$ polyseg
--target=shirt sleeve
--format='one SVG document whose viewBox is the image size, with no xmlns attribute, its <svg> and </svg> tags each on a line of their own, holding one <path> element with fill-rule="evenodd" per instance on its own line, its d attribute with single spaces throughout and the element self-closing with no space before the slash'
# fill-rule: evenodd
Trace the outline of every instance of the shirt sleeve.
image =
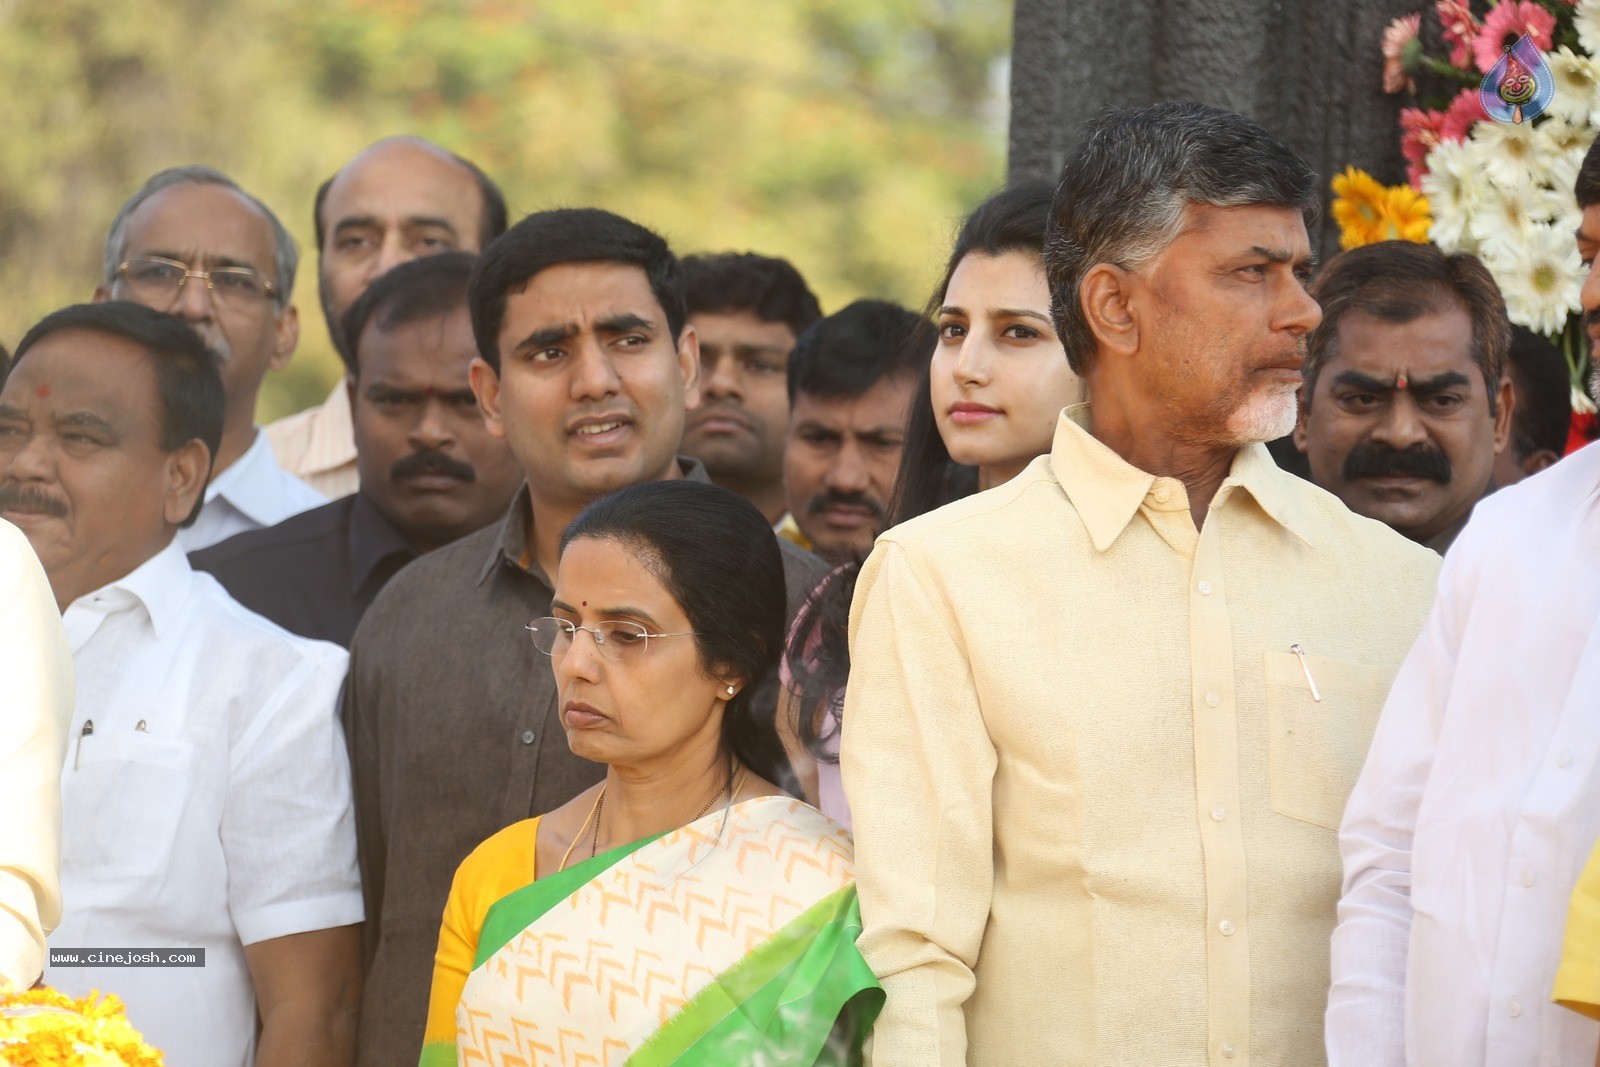
<svg viewBox="0 0 1600 1067">
<path fill-rule="evenodd" d="M 1554 1001 L 1591 1018 L 1600 1019 L 1600 845 L 1596 846 L 1576 886 L 1571 899 L 1561 962 L 1556 977 L 1553 995 Z"/>
<path fill-rule="evenodd" d="M 1345 878 L 1331 948 L 1331 981 L 1326 1020 L 1326 1040 L 1330 1067 L 1401 1067 L 1405 1062 L 1405 988 L 1412 913 L 1412 849 L 1418 812 L 1434 757 L 1443 711 L 1449 697 L 1459 647 L 1458 618 L 1460 555 L 1452 554 L 1441 573 L 1439 592 L 1422 631 L 1399 670 L 1379 720 L 1364 767 L 1346 807 L 1339 838 Z"/>
<path fill-rule="evenodd" d="M 244 945 L 288 935 L 361 923 L 363 915 L 357 862 L 349 764 L 337 714 L 337 698 L 347 660 L 342 651 L 318 642 L 273 688 L 259 714 L 235 740 L 220 835 L 228 867 L 230 913 Z"/>
<path fill-rule="evenodd" d="M 863 567 L 852 607 L 850 676 L 845 704 L 841 765 L 856 834 L 857 880 L 865 929 L 858 945 L 884 986 L 887 1001 L 873 1033 L 873 1063 L 879 1067 L 953 1067 L 966 1064 L 967 1046 L 963 1007 L 975 988 L 974 968 L 988 918 L 994 885 L 992 792 L 997 756 L 986 727 L 953 612 L 934 579 L 896 543 L 882 541 Z"/>
<path fill-rule="evenodd" d="M 40 977 L 45 959 L 45 937 L 60 920 L 60 780 L 66 734 L 73 706 L 73 672 L 62 621 L 45 574 L 24 537 L 12 527 L 0 521 L 0 674 L 5 692 L 0 721 L 0 812 L 26 813 L 26 817 L 0 818 L 0 991 L 8 985 L 26 990 Z"/>
</svg>

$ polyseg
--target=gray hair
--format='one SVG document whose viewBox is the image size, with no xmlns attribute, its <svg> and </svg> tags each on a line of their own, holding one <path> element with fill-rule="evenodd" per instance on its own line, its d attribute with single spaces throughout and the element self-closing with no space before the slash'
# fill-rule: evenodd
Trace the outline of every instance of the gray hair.
<svg viewBox="0 0 1600 1067">
<path fill-rule="evenodd" d="M 1108 112 L 1086 123 L 1080 143 L 1065 164 L 1055 195 L 1045 239 L 1045 263 L 1055 325 L 1073 370 L 1082 374 L 1093 356 L 1096 342 L 1082 307 L 1080 289 L 1087 274 L 1097 264 L 1110 263 L 1135 272 L 1178 239 L 1190 203 L 1223 207 L 1262 205 L 1299 208 L 1309 221 L 1318 205 L 1315 175 L 1304 161 L 1280 139 L 1250 119 L 1231 112 L 1191 102 L 1164 102 L 1136 109 Z"/>
<path fill-rule="evenodd" d="M 274 300 L 281 311 L 291 300 L 299 256 L 298 247 L 292 236 L 268 207 L 226 175 L 211 167 L 197 164 L 169 168 L 156 173 L 122 205 L 112 222 L 105 244 L 104 274 L 106 283 L 114 283 L 120 264 L 126 259 L 129 218 L 142 204 L 161 191 L 179 185 L 214 185 L 236 192 L 257 208 L 268 220 L 274 235 Z"/>
</svg>

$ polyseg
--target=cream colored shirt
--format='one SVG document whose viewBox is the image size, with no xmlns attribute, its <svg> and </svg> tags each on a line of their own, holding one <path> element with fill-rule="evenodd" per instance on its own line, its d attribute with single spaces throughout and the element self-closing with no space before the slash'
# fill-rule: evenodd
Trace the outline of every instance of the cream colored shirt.
<svg viewBox="0 0 1600 1067">
<path fill-rule="evenodd" d="M 351 408 L 345 380 L 341 379 L 325 401 L 316 407 L 280 419 L 262 428 L 279 465 L 330 500 L 353 494 L 359 487 Z"/>
<path fill-rule="evenodd" d="M 852 663 L 843 728 L 843 778 L 855 821 L 865 954 L 888 994 L 873 1040 L 877 1067 L 975 1065 L 1308 1066 L 1322 1063 L 1328 951 L 1341 875 L 1336 831 L 1391 679 L 1427 614 L 1439 558 L 1275 466 L 1263 445 L 1242 448 L 1197 532 L 1182 482 L 1138 471 L 1080 427 L 1087 405 L 1065 412 L 1051 450 L 1011 481 L 884 533 L 861 575 L 851 616 Z"/>
<path fill-rule="evenodd" d="M 45 574 L 25 537 L 12 525 L 0 519 L 0 992 L 9 987 L 26 989 L 38 979 L 45 963 L 46 935 L 58 925 L 61 907 L 59 859 L 61 818 L 60 779 L 66 734 L 73 706 L 73 674 L 66 636 L 57 606 Z"/>
</svg>

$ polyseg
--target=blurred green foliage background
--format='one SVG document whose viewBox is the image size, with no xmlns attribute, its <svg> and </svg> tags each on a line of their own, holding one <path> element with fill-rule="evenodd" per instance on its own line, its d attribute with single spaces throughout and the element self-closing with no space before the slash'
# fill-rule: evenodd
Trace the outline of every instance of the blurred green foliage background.
<svg viewBox="0 0 1600 1067">
<path fill-rule="evenodd" d="M 302 345 L 288 370 L 268 377 L 259 414 L 263 422 L 321 400 L 338 367 L 317 309 L 311 211 L 314 188 L 361 147 L 382 136 L 406 132 L 427 136 L 481 164 L 505 189 L 514 218 L 544 207 L 594 204 L 624 213 L 664 233 L 678 251 L 753 250 L 793 259 L 830 311 L 861 295 L 923 304 L 960 217 L 1002 180 L 1011 4 L 1006 0 L 436 0 L 0 0 L 0 294 L 0 341 L 13 344 L 33 321 L 57 307 L 88 298 L 99 279 L 103 234 L 118 205 L 152 172 L 173 164 L 203 162 L 221 168 L 275 209 L 301 242 L 303 268 L 295 291 L 304 324 Z"/>
</svg>

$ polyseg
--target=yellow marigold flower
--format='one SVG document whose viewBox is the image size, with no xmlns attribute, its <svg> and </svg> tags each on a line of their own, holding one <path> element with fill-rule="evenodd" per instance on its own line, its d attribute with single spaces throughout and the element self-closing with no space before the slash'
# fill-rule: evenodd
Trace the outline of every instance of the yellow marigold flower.
<svg viewBox="0 0 1600 1067">
<path fill-rule="evenodd" d="M 1385 239 L 1400 240 L 1418 243 L 1428 243 L 1431 226 L 1431 208 L 1427 197 L 1406 185 L 1389 187 L 1382 214 L 1386 225 Z"/>
<path fill-rule="evenodd" d="M 1335 198 L 1332 204 L 1332 213 L 1341 230 L 1340 245 L 1346 250 L 1383 240 L 1384 224 L 1383 214 L 1386 201 L 1386 189 L 1366 172 L 1353 167 L 1347 167 L 1343 173 L 1335 177 L 1331 183 Z"/>
<path fill-rule="evenodd" d="M 1332 213 L 1341 230 L 1340 240 L 1341 248 L 1347 250 L 1386 240 L 1403 240 L 1424 243 L 1428 240 L 1431 223 L 1431 209 L 1426 197 L 1405 185 L 1390 187 L 1382 185 L 1367 172 L 1348 166 L 1343 173 L 1335 177 L 1331 183 L 1335 198 L 1332 204 Z"/>
<path fill-rule="evenodd" d="M 163 1067 L 163 1056 L 143 1042 L 141 1035 L 129 1024 L 119 997 L 94 994 L 76 1000 L 49 988 L 15 993 L 0 993 L 0 1067 Z"/>
</svg>

